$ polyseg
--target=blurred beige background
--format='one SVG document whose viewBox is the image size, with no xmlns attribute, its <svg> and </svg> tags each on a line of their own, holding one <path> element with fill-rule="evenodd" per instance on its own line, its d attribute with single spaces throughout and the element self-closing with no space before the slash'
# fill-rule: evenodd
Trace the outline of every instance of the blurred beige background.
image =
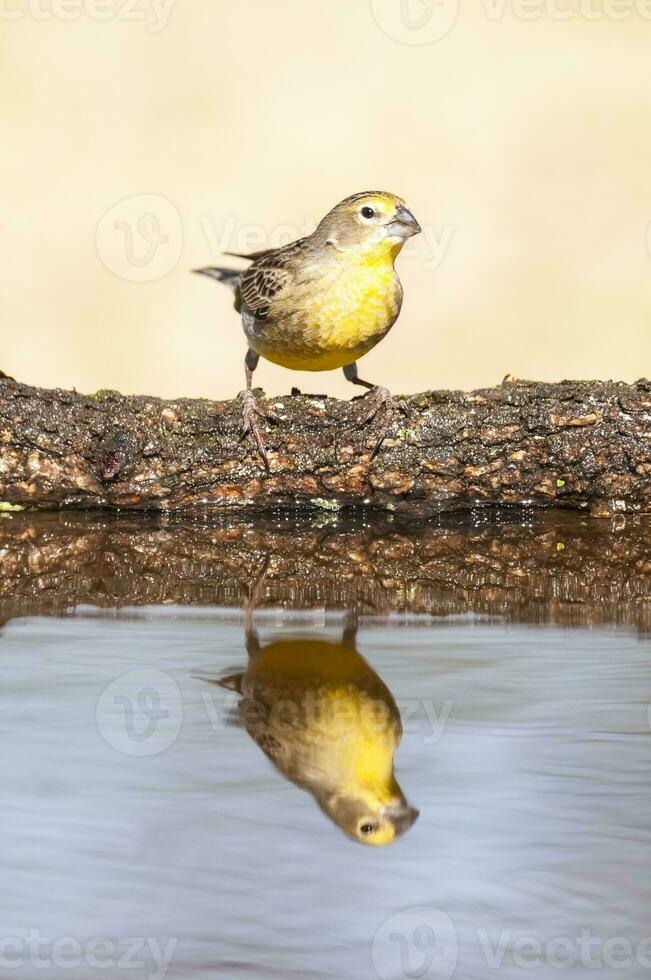
<svg viewBox="0 0 651 980">
<path fill-rule="evenodd" d="M 194 266 L 218 263 L 220 248 L 253 248 L 299 236 L 341 198 L 363 189 L 387 189 L 404 196 L 426 231 L 398 261 L 406 296 L 402 316 L 388 338 L 363 361 L 363 374 L 400 392 L 436 387 L 474 387 L 496 383 L 507 373 L 536 378 L 597 377 L 633 380 L 651 372 L 651 3 L 640 0 L 460 0 L 338 0 L 0 0 L 0 110 L 2 118 L 2 370 L 32 384 L 164 394 L 230 397 L 243 386 L 244 341 L 226 289 L 187 272 Z M 300 376 L 261 362 L 255 381 L 273 393 L 297 384 L 306 390 L 351 395 L 341 372 Z"/>
</svg>

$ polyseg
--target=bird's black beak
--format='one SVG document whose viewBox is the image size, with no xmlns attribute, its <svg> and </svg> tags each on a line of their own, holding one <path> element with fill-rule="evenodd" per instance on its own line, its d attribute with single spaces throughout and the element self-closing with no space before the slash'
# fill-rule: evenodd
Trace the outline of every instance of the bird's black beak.
<svg viewBox="0 0 651 980">
<path fill-rule="evenodd" d="M 386 226 L 387 232 L 390 236 L 401 238 L 405 240 L 418 234 L 422 231 L 421 227 L 413 214 L 403 205 L 398 205 L 391 220 Z"/>
</svg>

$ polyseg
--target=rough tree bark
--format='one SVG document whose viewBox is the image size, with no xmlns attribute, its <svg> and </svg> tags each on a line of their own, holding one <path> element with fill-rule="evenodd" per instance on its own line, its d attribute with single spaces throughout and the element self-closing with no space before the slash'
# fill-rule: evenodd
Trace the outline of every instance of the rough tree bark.
<svg viewBox="0 0 651 980">
<path fill-rule="evenodd" d="M 31 388 L 6 377 L 0 378 L 0 506 L 15 505 L 44 509 L 87 508 L 209 512 L 225 508 L 326 508 L 362 505 L 420 518 L 489 504 L 563 507 L 604 517 L 617 512 L 651 513 L 651 383 L 643 380 L 633 385 L 595 382 L 536 383 L 507 379 L 498 387 L 472 392 L 430 392 L 405 398 L 406 413 L 396 418 L 395 433 L 374 461 L 369 457 L 375 440 L 373 428 L 359 427 L 367 411 L 362 401 L 347 402 L 313 396 L 288 396 L 261 401 L 279 416 L 279 422 L 262 426 L 273 472 L 267 475 L 251 441 L 240 442 L 241 404 L 237 401 L 164 400 L 105 391 L 89 396 L 74 392 Z"/>
</svg>

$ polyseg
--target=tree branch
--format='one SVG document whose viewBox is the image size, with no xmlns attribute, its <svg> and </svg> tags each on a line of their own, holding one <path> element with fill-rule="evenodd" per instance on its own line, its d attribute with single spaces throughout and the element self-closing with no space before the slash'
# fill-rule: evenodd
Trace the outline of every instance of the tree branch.
<svg viewBox="0 0 651 980">
<path fill-rule="evenodd" d="M 146 509 L 194 512 L 247 508 L 337 509 L 346 506 L 372 507 L 418 518 L 490 504 L 557 507 L 581 510 L 598 517 L 620 512 L 651 513 L 651 383 L 645 380 L 633 385 L 599 382 L 534 383 L 507 379 L 498 387 L 472 392 L 428 392 L 405 399 L 406 414 L 396 419 L 395 433 L 375 460 L 369 459 L 375 441 L 373 428 L 359 428 L 366 411 L 363 403 L 307 396 L 285 396 L 261 402 L 280 417 L 278 424 L 262 426 L 273 472 L 268 477 L 252 443 L 240 441 L 241 404 L 237 401 L 165 400 L 106 391 L 89 397 L 75 392 L 34 388 L 0 377 L 0 503 L 48 509 L 75 508 Z"/>
</svg>

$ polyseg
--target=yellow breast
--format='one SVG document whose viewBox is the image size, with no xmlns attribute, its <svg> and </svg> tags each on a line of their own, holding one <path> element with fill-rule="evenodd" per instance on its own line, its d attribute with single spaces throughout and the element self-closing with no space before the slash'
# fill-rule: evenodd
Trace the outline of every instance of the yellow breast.
<svg viewBox="0 0 651 980">
<path fill-rule="evenodd" d="M 354 362 L 378 343 L 387 333 L 398 317 L 402 301 L 402 288 L 393 266 L 393 254 L 384 250 L 379 254 L 353 256 L 324 274 L 322 280 L 295 287 L 291 296 L 278 297 L 281 309 L 255 340 L 255 350 L 269 360 L 289 368 L 314 371 L 335 369 Z"/>
</svg>

